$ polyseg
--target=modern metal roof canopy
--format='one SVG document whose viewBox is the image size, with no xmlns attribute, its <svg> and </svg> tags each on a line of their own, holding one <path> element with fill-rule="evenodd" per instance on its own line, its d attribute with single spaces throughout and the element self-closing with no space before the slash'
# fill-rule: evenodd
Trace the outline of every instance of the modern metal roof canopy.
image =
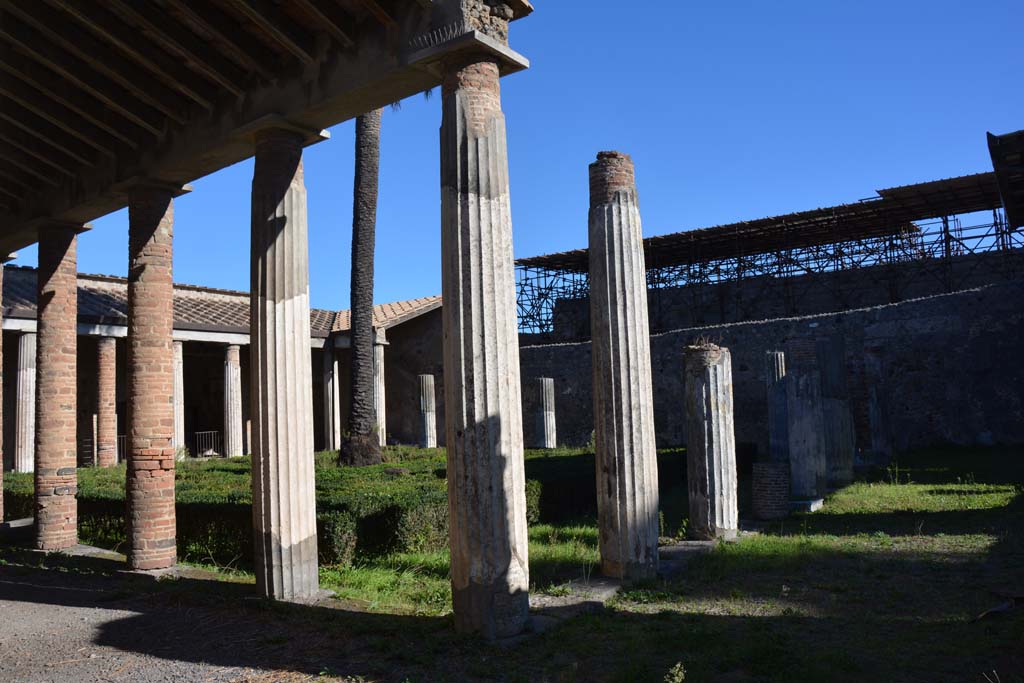
<svg viewBox="0 0 1024 683">
<path fill-rule="evenodd" d="M 501 42 L 477 30 L 463 0 L 95 0 L 0 0 L 0 252 L 7 253 L 36 241 L 35 224 L 45 218 L 81 224 L 125 206 L 124 189 L 140 178 L 179 186 L 253 155 L 252 134 L 271 123 L 291 125 L 308 133 L 310 143 L 323 139 L 316 131 L 439 85 L 441 61 L 465 51 L 493 53 L 506 73 L 527 67 L 528 62 Z M 518 19 L 533 10 L 528 0 L 504 0 Z"/>
<path fill-rule="evenodd" d="M 1024 227 L 1024 130 L 999 136 L 988 133 L 988 145 L 1008 222 L 1011 228 Z"/>
<path fill-rule="evenodd" d="M 879 197 L 854 203 L 646 238 L 644 242 L 646 264 L 649 269 L 696 263 L 889 235 L 912 229 L 913 221 L 993 209 L 1000 207 L 1000 194 L 995 173 L 989 172 L 876 191 Z M 588 250 L 580 249 L 567 252 L 517 259 L 517 266 L 583 273 L 588 271 Z"/>
</svg>

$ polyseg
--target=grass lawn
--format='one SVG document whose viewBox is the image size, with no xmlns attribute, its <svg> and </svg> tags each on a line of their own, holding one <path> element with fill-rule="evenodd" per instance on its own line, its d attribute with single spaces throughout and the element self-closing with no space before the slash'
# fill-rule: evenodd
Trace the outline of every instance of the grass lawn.
<svg viewBox="0 0 1024 683">
<path fill-rule="evenodd" d="M 351 566 L 322 566 L 321 583 L 335 591 L 343 609 L 317 617 L 324 632 L 344 642 L 361 640 L 373 655 L 352 671 L 325 669 L 325 678 L 403 683 L 426 681 L 729 681 L 1024 681 L 1024 607 L 977 620 L 976 616 L 1005 601 L 1001 594 L 1024 596 L 1024 451 L 995 449 L 921 452 L 901 457 L 898 465 L 831 495 L 820 512 L 791 517 L 739 542 L 719 545 L 711 554 L 694 558 L 679 579 L 629 586 L 601 612 L 569 619 L 551 630 L 503 648 L 452 634 L 446 551 L 389 553 L 358 558 Z M 591 574 L 597 561 L 596 529 L 592 518 L 573 523 L 538 523 L 530 528 L 531 582 L 535 591 L 560 594 L 568 580 Z"/>
</svg>

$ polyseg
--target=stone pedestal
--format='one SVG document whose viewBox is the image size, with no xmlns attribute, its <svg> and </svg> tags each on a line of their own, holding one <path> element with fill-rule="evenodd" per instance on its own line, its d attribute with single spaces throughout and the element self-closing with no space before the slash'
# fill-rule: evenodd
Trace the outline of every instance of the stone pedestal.
<svg viewBox="0 0 1024 683">
<path fill-rule="evenodd" d="M 318 591 L 312 400 L 312 375 L 310 349 L 308 248 L 306 200 L 302 163 L 303 135 L 294 130 L 271 128 L 256 133 L 255 164 L 252 186 L 251 247 L 251 367 L 253 475 L 252 479 L 256 585 L 261 595 L 285 600 L 310 598 Z"/>
<path fill-rule="evenodd" d="M 25 473 L 34 471 L 35 459 L 36 385 L 37 334 L 33 332 L 25 332 L 18 336 L 15 417 L 14 471 Z"/>
<path fill-rule="evenodd" d="M 134 569 L 157 569 L 172 566 L 176 561 L 175 472 L 176 440 L 180 343 L 173 342 L 173 189 L 155 184 L 137 186 L 129 193 L 129 245 L 127 337 L 127 441 L 128 565 Z"/>
<path fill-rule="evenodd" d="M 243 456 L 243 450 L 242 389 L 241 388 L 240 349 L 238 345 L 230 345 L 225 348 L 224 377 L 224 455 L 231 457 Z"/>
<path fill-rule="evenodd" d="M 324 450 L 337 450 L 341 448 L 342 432 L 341 391 L 340 369 L 337 357 L 329 341 L 323 350 L 322 362 L 323 384 L 324 440 Z"/>
<path fill-rule="evenodd" d="M 500 106 L 499 67 L 492 60 L 447 65 L 442 84 L 441 176 L 444 378 L 450 527 L 451 573 L 455 627 L 461 632 L 476 632 L 489 639 L 521 633 L 527 622 L 529 577 L 519 357 L 505 122 Z"/>
<path fill-rule="evenodd" d="M 535 380 L 535 390 L 537 394 L 537 400 L 535 416 L 535 442 L 532 447 L 546 449 L 557 449 L 554 379 L 542 377 Z"/>
<path fill-rule="evenodd" d="M 711 344 L 697 345 L 684 349 L 687 452 L 687 474 L 689 505 L 689 536 L 701 540 L 735 537 L 738 531 L 737 483 L 731 357 L 728 349 Z"/>
<path fill-rule="evenodd" d="M 184 407 L 184 374 L 183 341 L 173 341 L 173 443 L 176 458 L 180 460 L 185 457 L 187 446 L 185 434 Z"/>
<path fill-rule="evenodd" d="M 436 424 L 436 404 L 434 376 L 429 374 L 418 375 L 420 416 L 420 446 L 424 448 L 437 448 Z"/>
<path fill-rule="evenodd" d="M 374 404 L 378 437 L 380 446 L 386 446 L 386 398 L 384 352 L 384 344 L 379 342 L 384 331 L 377 331 L 378 342 L 374 344 L 374 361 L 373 365 L 374 385 Z"/>
<path fill-rule="evenodd" d="M 790 510 L 790 491 L 789 462 L 758 462 L 753 464 L 752 481 L 752 511 L 755 519 L 766 521 L 780 519 L 787 516 Z"/>
<path fill-rule="evenodd" d="M 35 547 L 42 550 L 63 550 L 77 545 L 77 263 L 76 258 L 77 236 L 82 227 L 63 224 L 47 224 L 39 228 L 37 307 L 38 332 L 36 361 L 35 482 Z"/>
<path fill-rule="evenodd" d="M 772 462 L 783 463 L 788 463 L 788 441 L 785 378 L 786 373 L 785 354 L 781 351 L 768 351 L 765 356 L 766 392 L 769 438 L 768 443 L 769 457 Z"/>
<path fill-rule="evenodd" d="M 828 487 L 837 488 L 849 485 L 854 479 L 855 433 L 852 411 L 850 406 L 844 341 L 840 335 L 818 340 L 817 351 L 822 380 L 822 408 L 824 424 L 824 441 L 828 466 Z"/>
<path fill-rule="evenodd" d="M 786 349 L 788 363 L 786 380 L 787 410 L 787 425 L 791 480 L 791 494 L 795 500 L 815 500 L 823 498 L 827 491 L 827 464 L 824 439 L 824 420 L 821 397 L 821 379 L 817 361 L 815 340 L 801 338 L 788 341 Z"/>
<path fill-rule="evenodd" d="M 602 572 L 611 577 L 631 580 L 653 577 L 658 569 L 658 479 L 655 441 L 646 277 L 639 210 L 632 160 L 619 152 L 601 152 L 589 169 L 590 196 L 589 225 L 589 263 L 596 463 L 599 535 Z"/>
<path fill-rule="evenodd" d="M 110 467 L 117 464 L 117 424 L 116 401 L 116 339 L 112 337 L 101 337 L 98 341 L 98 376 L 97 380 L 98 410 L 96 417 L 95 444 L 98 467 Z"/>
</svg>

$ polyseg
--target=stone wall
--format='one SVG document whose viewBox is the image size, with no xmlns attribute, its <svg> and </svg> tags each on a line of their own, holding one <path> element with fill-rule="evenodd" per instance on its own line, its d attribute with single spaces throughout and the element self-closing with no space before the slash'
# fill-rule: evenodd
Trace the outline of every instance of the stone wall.
<svg viewBox="0 0 1024 683">
<path fill-rule="evenodd" d="M 859 450 L 869 449 L 869 396 L 874 392 L 884 404 L 891 444 L 897 451 L 938 444 L 1024 443 L 1024 364 L 1020 363 L 1024 346 L 1024 279 L 954 293 L 838 313 L 686 328 L 651 336 L 656 431 L 659 446 L 684 444 L 682 348 L 700 337 L 731 349 L 733 360 L 737 442 L 741 451 L 756 445 L 759 454 L 767 451 L 764 351 L 781 348 L 787 338 L 842 335 L 846 343 L 846 361 Z M 593 428 L 589 342 L 524 346 L 521 350 L 522 377 L 550 376 L 555 379 L 558 441 L 571 446 L 588 443 Z"/>
</svg>

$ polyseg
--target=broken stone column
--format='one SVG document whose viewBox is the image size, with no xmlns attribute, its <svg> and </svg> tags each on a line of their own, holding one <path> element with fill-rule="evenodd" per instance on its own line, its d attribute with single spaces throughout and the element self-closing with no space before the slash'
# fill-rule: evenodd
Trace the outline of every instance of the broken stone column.
<svg viewBox="0 0 1024 683">
<path fill-rule="evenodd" d="M 420 420 L 420 446 L 424 448 L 437 448 L 436 424 L 436 402 L 434 376 L 430 374 L 422 374 L 418 376 L 419 390 Z"/>
<path fill-rule="evenodd" d="M 815 339 L 796 338 L 788 341 L 786 346 L 787 362 L 786 390 L 787 400 L 787 428 L 789 449 L 791 489 L 793 498 L 798 501 L 815 501 L 823 498 L 827 490 L 827 465 L 824 440 L 824 420 L 821 397 L 821 379 L 817 361 Z"/>
<path fill-rule="evenodd" d="M 589 222 L 589 271 L 599 538 L 602 572 L 607 576 L 630 580 L 654 577 L 658 568 L 658 487 L 647 298 L 646 272 L 633 164 L 629 156 L 616 152 L 601 152 L 589 168 L 590 199 Z"/>
<path fill-rule="evenodd" d="M 224 456 L 235 457 L 243 455 L 243 433 L 240 355 L 240 347 L 236 345 L 228 345 L 225 350 L 224 395 Z"/>
<path fill-rule="evenodd" d="M 460 632 L 476 632 L 489 639 L 521 633 L 527 622 L 529 575 L 519 357 L 505 122 L 500 106 L 499 68 L 493 57 L 481 56 L 446 65 L 442 86 L 441 167 L 442 199 L 442 264 L 444 377 L 450 528 L 451 572 L 455 625 Z"/>
<path fill-rule="evenodd" d="M 310 350 L 308 243 L 306 201 L 301 151 L 307 135 L 292 128 L 274 127 L 256 132 L 251 224 L 251 375 L 253 476 L 252 480 L 256 584 L 262 596 L 287 600 L 310 598 L 318 592 L 317 546 L 314 475 L 312 372 Z"/>
<path fill-rule="evenodd" d="M 183 341 L 173 341 L 173 419 L 174 423 L 173 434 L 173 445 L 177 459 L 183 459 L 187 448 L 185 433 L 184 406 L 184 376 Z"/>
<path fill-rule="evenodd" d="M 769 441 L 768 442 L 769 459 L 773 462 L 788 463 L 788 444 L 785 378 L 786 373 L 785 354 L 781 351 L 767 351 L 766 356 L 766 385 Z"/>
<path fill-rule="evenodd" d="M 550 449 L 557 449 L 554 381 L 553 378 L 542 377 L 536 379 L 535 384 L 537 395 L 537 401 L 535 417 L 535 448 Z"/>
<path fill-rule="evenodd" d="M 35 332 L 24 332 L 18 336 L 17 358 L 18 364 L 16 379 L 14 471 L 25 473 L 34 471 L 35 455 L 36 387 L 36 370 L 37 336 Z"/>
<path fill-rule="evenodd" d="M 80 225 L 49 223 L 39 227 L 37 302 L 37 312 L 35 456 L 35 547 L 41 550 L 64 550 L 77 545 L 77 296 L 77 234 L 83 230 Z"/>
<path fill-rule="evenodd" d="M 322 360 L 323 364 L 324 447 L 327 450 L 338 450 L 341 446 L 342 433 L 341 398 L 341 385 L 338 360 L 333 348 L 330 337 L 323 350 Z"/>
<path fill-rule="evenodd" d="M 184 445 L 175 439 L 177 429 L 180 361 L 180 342 L 173 342 L 173 198 L 181 189 L 158 183 L 140 183 L 129 192 L 129 247 L 126 375 L 127 379 L 127 458 L 126 483 L 128 511 L 128 566 L 133 569 L 146 570 L 170 567 L 176 563 L 175 470 L 176 446 Z"/>
<path fill-rule="evenodd" d="M 116 339 L 112 337 L 102 337 L 97 340 L 98 348 L 97 405 L 95 450 L 97 455 L 97 464 L 101 467 L 110 467 L 117 464 L 117 424 L 116 401 Z"/>
<path fill-rule="evenodd" d="M 374 402 L 379 442 L 381 446 L 386 446 L 386 399 L 385 380 L 384 347 L 386 343 L 383 338 L 384 330 L 377 330 L 374 346 L 374 362 L 373 366 L 374 384 Z"/>
<path fill-rule="evenodd" d="M 684 350 L 685 372 L 685 385 L 687 476 L 689 504 L 689 536 L 701 540 L 736 537 L 738 529 L 737 474 L 736 466 L 731 357 L 729 349 L 708 343 L 689 347 Z"/>
<path fill-rule="evenodd" d="M 824 424 L 823 436 L 828 468 L 828 486 L 834 488 L 846 486 L 853 482 L 854 474 L 855 437 L 853 417 L 850 406 L 844 341 L 840 335 L 817 340 L 817 353 L 822 381 L 822 408 Z"/>
</svg>

